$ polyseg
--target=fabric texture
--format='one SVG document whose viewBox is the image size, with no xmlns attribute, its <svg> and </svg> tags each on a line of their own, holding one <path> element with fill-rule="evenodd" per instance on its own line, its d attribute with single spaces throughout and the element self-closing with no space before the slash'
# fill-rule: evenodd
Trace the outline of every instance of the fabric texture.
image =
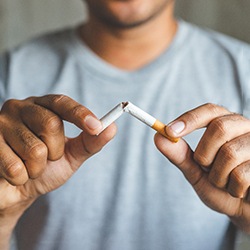
<svg viewBox="0 0 250 250">
<path fill-rule="evenodd" d="M 38 199 L 21 218 L 15 230 L 16 241 L 18 249 L 53 250 L 85 249 L 90 250 L 201 250 L 219 250 L 233 237 L 227 237 L 228 228 L 230 223 L 227 217 L 208 208 L 199 199 L 180 171 L 160 154 L 153 142 L 154 131 L 125 113 L 117 122 L 118 134 L 103 150 L 83 164 L 77 173 L 62 187 Z M 100 117 L 121 101 L 131 101 L 166 124 L 187 110 L 208 102 L 219 104 L 234 112 L 242 113 L 250 117 L 250 47 L 243 43 L 217 33 L 201 29 L 180 20 L 178 32 L 170 47 L 159 57 L 149 64 L 138 70 L 132 72 L 121 70 L 107 63 L 93 53 L 78 37 L 75 29 L 68 29 L 33 40 L 28 43 L 1 57 L 0 68 L 0 102 L 10 98 L 23 98 L 53 93 L 66 94 L 87 107 Z M 196 145 L 204 130 L 200 130 L 185 137 L 193 149 Z M 81 131 L 71 124 L 65 123 L 66 134 L 71 137 L 76 135 Z"/>
</svg>

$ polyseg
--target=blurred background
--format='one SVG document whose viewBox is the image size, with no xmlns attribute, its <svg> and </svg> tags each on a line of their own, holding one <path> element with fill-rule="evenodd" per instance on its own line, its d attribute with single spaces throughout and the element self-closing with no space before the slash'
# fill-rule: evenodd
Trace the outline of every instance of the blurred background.
<svg viewBox="0 0 250 250">
<path fill-rule="evenodd" d="M 81 0 L 0 0 L 0 52 L 10 49 L 27 40 L 42 33 L 51 31 L 65 27 L 73 26 L 87 18 L 86 9 Z M 216 30 L 244 41 L 250 43 L 250 0 L 176 0 L 176 15 L 183 19 L 204 27 Z M 246 250 L 250 249 L 250 237 L 240 233 L 237 242 L 236 250 Z"/>
<path fill-rule="evenodd" d="M 0 52 L 7 49 L 11 48 L 32 37 L 45 32 L 61 28 L 62 27 L 74 25 L 86 18 L 86 9 L 81 0 L 0 0 Z M 216 30 L 227 34 L 250 43 L 250 0 L 228 0 L 224 1 L 216 0 L 176 0 L 176 14 L 182 18 L 196 24 Z"/>
</svg>

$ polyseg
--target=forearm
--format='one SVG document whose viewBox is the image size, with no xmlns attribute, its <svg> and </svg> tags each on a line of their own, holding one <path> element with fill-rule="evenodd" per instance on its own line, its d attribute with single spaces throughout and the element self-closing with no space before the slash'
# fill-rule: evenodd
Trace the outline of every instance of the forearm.
<svg viewBox="0 0 250 250">
<path fill-rule="evenodd" d="M 14 229 L 17 222 L 17 220 L 10 221 L 12 220 L 5 218 L 4 219 L 1 215 L 0 220 L 0 249 L 3 250 L 9 250 L 10 248 L 11 237 Z"/>
<path fill-rule="evenodd" d="M 245 219 L 247 218 L 234 217 L 230 217 L 231 220 L 236 227 L 240 230 L 249 235 L 250 235 L 250 220 Z"/>
<path fill-rule="evenodd" d="M 3 250 L 9 250 L 10 248 L 10 244 L 13 232 L 16 225 L 18 221 L 23 214 L 26 209 L 34 202 L 32 201 L 23 204 L 16 207 L 11 208 L 4 210 L 0 210 L 0 249 Z"/>
</svg>

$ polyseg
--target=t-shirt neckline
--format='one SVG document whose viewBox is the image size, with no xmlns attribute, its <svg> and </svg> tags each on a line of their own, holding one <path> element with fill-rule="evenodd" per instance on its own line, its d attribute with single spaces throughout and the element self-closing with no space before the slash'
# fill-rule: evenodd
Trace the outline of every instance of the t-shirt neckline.
<svg viewBox="0 0 250 250">
<path fill-rule="evenodd" d="M 91 71 L 104 77 L 117 77 L 121 78 L 122 76 L 126 77 L 127 76 L 134 76 L 134 77 L 147 74 L 151 72 L 156 69 L 160 69 L 168 61 L 169 61 L 172 56 L 177 53 L 181 53 L 181 51 L 184 47 L 183 45 L 187 39 L 189 31 L 188 26 L 186 22 L 182 20 L 178 20 L 178 28 L 176 33 L 169 47 L 159 56 L 151 62 L 139 69 L 133 71 L 129 71 L 121 69 L 107 62 L 92 51 L 80 37 L 77 31 L 77 28 L 73 30 L 72 37 L 74 44 L 74 51 L 78 58 L 81 65 Z"/>
</svg>

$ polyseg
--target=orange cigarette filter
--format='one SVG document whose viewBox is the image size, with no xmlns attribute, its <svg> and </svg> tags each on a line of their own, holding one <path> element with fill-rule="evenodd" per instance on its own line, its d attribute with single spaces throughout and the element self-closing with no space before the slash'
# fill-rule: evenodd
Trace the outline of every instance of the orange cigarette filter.
<svg viewBox="0 0 250 250">
<path fill-rule="evenodd" d="M 103 125 L 103 130 L 107 127 L 113 122 L 121 116 L 124 112 L 128 113 L 136 118 L 145 124 L 149 126 L 171 141 L 175 143 L 179 141 L 179 138 L 175 138 L 171 137 L 166 133 L 165 128 L 166 125 L 152 116 L 141 109 L 130 102 L 123 102 L 121 103 L 120 103 L 116 106 L 104 116 L 100 119 Z"/>
<path fill-rule="evenodd" d="M 179 138 L 175 138 L 171 137 L 166 133 L 165 128 L 166 125 L 152 116 L 141 109 L 130 102 L 123 103 L 124 105 L 124 110 L 141 121 L 155 130 L 165 137 L 171 141 L 176 143 L 177 142 L 179 141 Z"/>
<path fill-rule="evenodd" d="M 166 125 L 160 121 L 156 119 L 155 123 L 152 126 L 152 128 L 168 139 L 173 142 L 176 143 L 179 141 L 179 138 L 170 137 L 165 131 L 165 127 Z"/>
</svg>

